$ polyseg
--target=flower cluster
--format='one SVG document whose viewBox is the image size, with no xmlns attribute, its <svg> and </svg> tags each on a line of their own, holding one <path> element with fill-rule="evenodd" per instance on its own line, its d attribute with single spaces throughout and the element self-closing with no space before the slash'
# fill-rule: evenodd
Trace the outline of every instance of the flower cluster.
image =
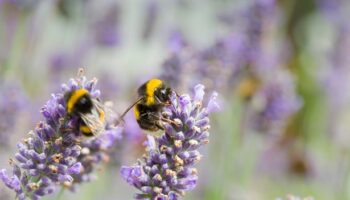
<svg viewBox="0 0 350 200">
<path fill-rule="evenodd" d="M 213 93 L 207 105 L 203 108 L 204 86 L 199 84 L 195 88 L 195 93 L 193 98 L 186 94 L 181 96 L 178 99 L 174 93 L 171 100 L 172 104 L 164 111 L 169 115 L 169 119 L 173 120 L 177 124 L 165 124 L 165 133 L 157 139 L 149 135 L 147 143 L 147 154 L 135 166 L 125 166 L 121 168 L 121 176 L 129 183 L 141 191 L 135 195 L 135 199 L 178 199 L 187 191 L 194 189 L 198 180 L 197 170 L 192 166 L 201 159 L 201 155 L 198 150 L 199 147 L 209 142 L 209 127 L 210 129 L 208 114 L 218 109 L 217 99 L 217 93 Z"/>
<path fill-rule="evenodd" d="M 272 80 L 270 79 L 264 83 L 252 98 L 251 103 L 251 107 L 249 112 L 252 128 L 259 131 L 268 133 L 277 134 L 281 132 L 287 123 L 290 116 L 291 116 L 299 110 L 302 105 L 302 100 L 296 95 L 295 90 L 295 82 L 292 76 L 286 71 L 280 70 L 280 71 L 272 73 L 275 78 Z"/>
<path fill-rule="evenodd" d="M 51 98 L 42 109 L 43 121 L 39 122 L 35 129 L 29 132 L 28 137 L 18 144 L 18 152 L 15 156 L 16 160 L 10 159 L 10 163 L 13 168 L 13 174 L 9 176 L 5 168 L 0 171 L 0 178 L 4 183 L 8 187 L 16 192 L 16 197 L 21 200 L 27 198 L 34 199 L 38 199 L 53 192 L 57 186 L 61 186 L 73 189 L 74 184 L 89 180 L 94 164 L 107 159 L 107 153 L 119 138 L 121 129 L 107 124 L 105 130 L 100 137 L 85 141 L 81 141 L 81 135 L 77 128 L 79 124 L 76 118 L 65 120 L 66 113 L 64 96 L 65 92 L 80 88 L 85 88 L 91 94 L 92 98 L 98 98 L 100 94 L 99 90 L 95 90 L 96 79 L 87 82 L 85 76 L 80 76 L 76 79 L 71 79 L 68 85 L 62 85 L 62 93 L 52 94 Z"/>
<path fill-rule="evenodd" d="M 113 47 L 117 46 L 120 42 L 119 20 L 120 10 L 120 6 L 115 3 L 113 4 L 106 5 L 104 14 L 105 15 L 96 17 L 95 21 L 91 28 L 92 32 L 93 35 L 94 33 L 94 40 L 96 44 L 101 46 L 104 47 Z"/>
</svg>

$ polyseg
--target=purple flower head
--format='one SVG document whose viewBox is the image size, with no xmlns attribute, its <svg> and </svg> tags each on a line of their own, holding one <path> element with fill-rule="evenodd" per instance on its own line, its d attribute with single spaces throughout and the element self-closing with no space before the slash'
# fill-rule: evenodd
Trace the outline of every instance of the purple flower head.
<svg viewBox="0 0 350 200">
<path fill-rule="evenodd" d="M 138 163 L 132 166 L 126 166 L 122 167 L 120 172 L 125 181 L 139 190 L 139 193 L 135 195 L 135 199 L 170 199 L 175 200 L 184 195 L 186 191 L 193 190 L 197 184 L 198 174 L 197 170 L 192 166 L 201 159 L 201 155 L 198 150 L 199 147 L 209 142 L 209 115 L 211 111 L 217 110 L 217 104 L 215 101 L 217 93 L 210 99 L 207 106 L 203 106 L 204 86 L 198 84 L 195 88 L 195 93 L 193 98 L 186 94 L 181 95 L 178 99 L 174 93 L 171 99 L 172 105 L 163 111 L 168 114 L 170 119 L 176 122 L 176 125 L 165 124 L 165 132 L 159 139 L 148 135 L 147 148 L 147 153 Z"/>
<path fill-rule="evenodd" d="M 81 141 L 81 135 L 79 131 L 79 121 L 75 118 L 65 120 L 66 114 L 64 95 L 67 91 L 73 90 L 79 88 L 85 88 L 91 94 L 92 98 L 98 98 L 100 94 L 99 90 L 95 90 L 96 79 L 87 82 L 84 76 L 80 76 L 76 79 L 71 79 L 69 84 L 63 84 L 61 93 L 52 94 L 50 99 L 44 106 L 41 111 L 44 118 L 43 121 L 39 122 L 34 130 L 29 132 L 28 137 L 17 145 L 18 151 L 15 155 L 15 160 L 10 159 L 13 170 L 12 175 L 9 175 L 5 169 L 0 170 L 0 178 L 7 187 L 15 191 L 17 198 L 21 200 L 27 198 L 34 199 L 38 199 L 53 192 L 58 186 L 62 186 L 70 188 L 76 183 L 89 180 L 89 176 L 93 170 L 93 165 L 100 162 L 102 159 L 107 157 L 107 153 L 116 140 L 120 138 L 120 128 L 107 124 L 103 133 L 99 137 L 88 140 Z"/>
</svg>

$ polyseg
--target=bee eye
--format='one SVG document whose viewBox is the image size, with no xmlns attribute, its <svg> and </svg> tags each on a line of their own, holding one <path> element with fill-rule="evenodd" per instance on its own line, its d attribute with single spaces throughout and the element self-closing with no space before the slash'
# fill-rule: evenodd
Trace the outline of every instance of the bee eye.
<svg viewBox="0 0 350 200">
<path fill-rule="evenodd" d="M 83 97 L 79 100 L 79 104 L 84 105 L 88 103 L 87 99 L 84 97 Z"/>
</svg>

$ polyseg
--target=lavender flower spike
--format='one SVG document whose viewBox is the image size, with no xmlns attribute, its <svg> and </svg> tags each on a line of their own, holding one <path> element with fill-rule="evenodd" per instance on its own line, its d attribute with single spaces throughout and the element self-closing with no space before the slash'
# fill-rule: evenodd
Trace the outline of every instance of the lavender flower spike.
<svg viewBox="0 0 350 200">
<path fill-rule="evenodd" d="M 206 107 L 202 107 L 204 94 L 204 85 L 197 85 L 195 88 L 195 93 L 193 98 L 186 94 L 181 96 L 177 99 L 175 94 L 172 95 L 172 105 L 164 111 L 169 114 L 170 119 L 179 123 L 175 125 L 166 124 L 165 132 L 159 139 L 148 135 L 147 150 L 146 154 L 135 166 L 123 166 L 120 171 L 123 178 L 131 185 L 137 188 L 141 192 L 135 195 L 135 199 L 147 199 L 166 200 L 164 199 L 174 200 L 178 199 L 185 194 L 185 191 L 189 191 L 195 188 L 198 179 L 197 170 L 192 166 L 201 159 L 201 155 L 198 150 L 199 147 L 209 142 L 209 113 L 218 109 L 218 105 L 216 102 L 217 93 L 213 93 Z"/>
<path fill-rule="evenodd" d="M 0 169 L 0 179 L 9 188 L 15 191 L 18 200 L 30 199 L 35 200 L 54 192 L 57 187 L 66 187 L 71 189 L 78 183 L 89 180 L 89 176 L 93 170 L 93 165 L 103 160 L 107 156 L 106 154 L 117 139 L 121 131 L 119 128 L 106 125 L 105 130 L 100 137 L 87 141 L 80 142 L 79 124 L 77 119 L 63 120 L 66 115 L 64 93 L 71 90 L 79 88 L 85 88 L 91 94 L 92 98 L 98 98 L 100 94 L 99 90 L 95 90 L 96 79 L 87 82 L 84 76 L 80 76 L 76 79 L 72 79 L 68 85 L 62 85 L 62 93 L 52 94 L 51 98 L 42 109 L 44 120 L 38 124 L 34 130 L 29 132 L 28 137 L 17 145 L 19 151 L 15 155 L 16 160 L 10 159 L 10 162 L 13 168 L 13 172 L 10 176 L 5 169 Z"/>
</svg>

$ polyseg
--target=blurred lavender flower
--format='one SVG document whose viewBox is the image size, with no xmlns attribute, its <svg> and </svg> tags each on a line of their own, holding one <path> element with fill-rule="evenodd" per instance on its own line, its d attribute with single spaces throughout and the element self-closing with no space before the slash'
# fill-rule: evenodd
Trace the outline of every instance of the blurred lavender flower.
<svg viewBox="0 0 350 200">
<path fill-rule="evenodd" d="M 136 120 L 135 121 L 134 113 L 130 112 L 125 116 L 124 131 L 125 138 L 126 138 L 131 142 L 137 143 L 140 144 L 140 143 L 144 138 L 143 130 L 140 128 Z"/>
<path fill-rule="evenodd" d="M 304 149 L 300 149 L 296 144 L 297 142 L 296 138 L 290 135 L 282 135 L 284 136 L 273 139 L 270 139 L 266 147 L 262 152 L 258 164 L 258 169 L 259 173 L 273 177 L 280 177 L 288 174 L 300 176 L 313 176 L 315 171 L 315 166 L 311 159 L 310 152 Z"/>
<path fill-rule="evenodd" d="M 93 33 L 96 44 L 106 47 L 113 47 L 119 44 L 120 40 L 119 25 L 119 19 L 120 9 L 118 4 L 113 4 L 106 8 L 107 9 L 104 14 L 104 15 L 95 22 L 92 28 Z"/>
<path fill-rule="evenodd" d="M 187 90 L 189 88 L 183 88 L 186 86 L 191 85 L 190 80 L 194 79 L 192 75 L 196 65 L 195 53 L 187 43 L 183 36 L 181 32 L 177 31 L 172 31 L 169 38 L 168 43 L 168 47 L 170 52 L 170 56 L 162 63 L 161 69 L 162 69 L 161 73 L 160 78 L 165 81 L 174 88 L 178 90 L 183 90 L 183 89 Z"/>
<path fill-rule="evenodd" d="M 264 39 L 269 33 L 270 28 L 276 25 L 277 18 L 277 6 L 275 0 L 253 0 L 248 3 L 248 6 L 244 7 L 239 11 L 235 9 L 230 8 L 229 12 L 220 13 L 219 20 L 223 22 L 229 26 L 237 39 L 236 38 L 236 42 L 240 43 L 239 55 L 237 58 L 237 64 L 244 66 L 244 67 L 253 66 L 258 63 L 259 58 L 263 52 Z"/>
<path fill-rule="evenodd" d="M 186 94 L 180 96 L 178 100 L 174 93 L 171 98 L 172 104 L 165 112 L 169 113 L 170 119 L 178 123 L 178 125 L 173 125 L 167 124 L 165 132 L 161 137 L 157 138 L 148 135 L 147 150 L 147 154 L 135 166 L 125 166 L 121 168 L 121 175 L 128 183 L 141 191 L 135 195 L 135 199 L 178 199 L 185 194 L 185 191 L 189 191 L 195 188 L 198 179 L 197 170 L 192 166 L 201 159 L 201 155 L 198 150 L 199 147 L 209 142 L 209 128 L 210 128 L 208 115 L 218 109 L 218 105 L 216 101 L 217 93 L 213 93 L 206 107 L 202 107 L 204 94 L 204 85 L 197 85 L 195 88 L 195 93 L 193 98 Z"/>
<path fill-rule="evenodd" d="M 230 80 L 234 78 L 231 77 L 237 77 L 238 73 L 241 68 L 240 61 L 241 52 L 242 48 L 241 38 L 237 35 L 232 34 L 227 37 L 225 37 L 219 40 L 212 46 L 204 50 L 199 52 L 197 56 L 198 61 L 197 70 L 198 70 L 196 74 L 199 80 L 203 81 L 210 91 L 217 90 L 232 91 L 231 85 L 229 85 Z"/>
<path fill-rule="evenodd" d="M 22 110 L 26 101 L 26 97 L 24 93 L 19 86 L 17 86 L 13 84 L 11 85 L 5 84 L 1 86 L 0 87 L 0 147 L 8 147 L 10 136 L 14 134 L 13 132 L 15 127 L 16 120 L 20 111 Z"/>
<path fill-rule="evenodd" d="M 319 8 L 326 15 L 323 15 L 331 26 L 334 33 L 334 38 L 332 38 L 332 44 L 329 48 L 326 56 L 325 64 L 325 70 L 320 73 L 322 83 L 326 97 L 328 109 L 328 132 L 331 133 L 332 137 L 337 143 L 337 144 L 343 148 L 348 148 L 349 136 L 348 132 L 349 128 L 348 122 L 349 116 L 349 110 L 347 109 L 350 102 L 350 94 L 347 92 L 343 92 L 350 89 L 349 79 L 350 77 L 350 60 L 348 54 L 350 50 L 350 41 L 349 37 L 350 31 L 350 27 L 348 21 L 350 6 L 348 1 L 339 0 L 335 1 L 327 0 L 318 0 Z"/>
<path fill-rule="evenodd" d="M 72 58 L 68 52 L 55 52 L 51 57 L 49 63 L 50 61 L 50 70 L 52 73 L 53 74 L 59 74 L 66 69 L 74 66 L 73 63 Z"/>
<path fill-rule="evenodd" d="M 129 112 L 125 115 L 124 119 L 123 128 L 122 136 L 123 135 L 122 141 L 119 142 L 119 145 L 116 145 L 114 149 L 112 151 L 110 155 L 111 159 L 111 163 L 118 167 L 119 168 L 123 162 L 126 162 L 130 160 L 134 160 L 134 158 L 138 157 L 144 153 L 143 144 L 146 138 L 146 135 L 143 131 L 139 126 L 136 120 L 133 112 Z"/>
<path fill-rule="evenodd" d="M 146 8 L 145 12 L 146 11 L 144 19 L 142 34 L 142 39 L 147 40 L 151 37 L 154 31 L 158 16 L 159 12 L 159 6 L 156 1 L 152 0 L 151 0 L 147 2 Z"/>
<path fill-rule="evenodd" d="M 178 31 L 174 30 L 175 31 L 171 31 L 171 33 L 169 35 L 168 42 L 167 40 L 167 45 L 171 53 L 175 53 L 179 52 L 188 45 L 186 40 L 181 32 L 182 31 Z"/>
<path fill-rule="evenodd" d="M 266 28 L 269 28 L 269 23 L 275 18 L 276 8 L 276 4 L 275 0 L 253 0 L 252 4 L 243 12 L 243 17 L 246 21 L 243 26 L 245 27 L 246 45 L 245 47 L 248 48 L 243 52 L 246 52 L 246 58 L 248 63 L 254 63 L 258 60 L 258 56 L 262 53 L 262 42 L 264 35 L 266 32 Z"/>
<path fill-rule="evenodd" d="M 169 48 L 172 54 L 168 60 L 164 62 L 162 76 L 170 82 L 174 82 L 178 85 L 187 80 L 180 79 L 181 75 L 186 75 L 194 82 L 183 84 L 189 86 L 193 86 L 193 83 L 202 82 L 206 85 L 208 90 L 220 90 L 227 94 L 231 94 L 236 87 L 240 85 L 240 81 L 246 80 L 246 77 L 254 77 L 259 80 L 261 76 L 265 76 L 265 73 L 280 68 L 278 59 L 284 52 L 272 46 L 266 45 L 266 40 L 270 39 L 272 33 L 275 33 L 279 24 L 277 18 L 278 11 L 275 0 L 254 0 L 247 5 L 239 15 L 235 14 L 229 16 L 233 24 L 229 24 L 232 30 L 227 36 L 217 39 L 214 44 L 202 50 L 195 49 L 184 39 L 174 33 Z M 191 56 L 187 56 L 184 52 L 191 50 Z"/>
<path fill-rule="evenodd" d="M 261 132 L 268 132 L 274 134 L 280 133 L 285 127 L 288 121 L 289 117 L 298 111 L 302 105 L 302 101 L 295 92 L 295 83 L 293 78 L 288 71 L 281 70 L 273 73 L 271 77 L 265 83 L 260 86 L 261 87 L 252 98 L 251 107 L 251 125 Z"/>
<path fill-rule="evenodd" d="M 244 99 L 248 106 L 247 110 L 249 118 L 247 120 L 248 126 L 253 127 L 261 132 L 271 132 L 276 133 L 282 131 L 290 117 L 298 111 L 302 103 L 300 97 L 297 95 L 293 75 L 282 63 L 284 62 L 286 57 L 284 49 L 285 45 L 275 45 L 278 29 L 281 24 L 278 18 L 279 12 L 277 4 L 275 0 L 254 0 L 248 3 L 239 14 L 235 13 L 227 17 L 231 17 L 230 25 L 232 29 L 231 33 L 219 39 L 212 45 L 202 50 L 195 50 L 186 42 L 184 46 L 184 39 L 175 34 L 170 47 L 172 54 L 163 64 L 162 78 L 178 88 L 181 85 L 192 86 L 193 82 L 203 82 L 209 90 L 219 90 L 226 94 L 230 95 L 235 94 Z M 189 57 L 187 52 L 191 52 Z"/>
<path fill-rule="evenodd" d="M 100 94 L 99 90 L 95 90 L 96 79 L 87 82 L 85 76 L 81 76 L 76 79 L 71 79 L 68 85 L 62 84 L 62 93 L 52 94 L 51 98 L 42 109 L 42 114 L 44 117 L 44 121 L 39 122 L 34 131 L 29 131 L 29 136 L 17 145 L 18 151 L 15 156 L 17 161 L 10 159 L 10 162 L 13 168 L 13 174 L 9 176 L 5 168 L 0 171 L 0 178 L 4 183 L 8 187 L 16 192 L 16 198 L 21 200 L 27 198 L 34 199 L 38 199 L 53 192 L 57 186 L 62 186 L 72 188 L 74 183 L 79 183 L 84 181 L 88 181 L 94 164 L 106 159 L 106 151 L 112 147 L 120 136 L 120 128 L 107 125 L 105 131 L 100 137 L 87 141 L 80 142 L 80 134 L 78 130 L 79 124 L 76 118 L 71 119 L 64 123 L 64 118 L 66 114 L 64 95 L 67 92 L 79 88 L 86 88 L 93 98 L 98 98 Z"/>
<path fill-rule="evenodd" d="M 101 71 L 103 72 L 99 73 L 99 87 L 101 91 L 104 91 L 102 95 L 101 93 L 101 98 L 104 99 L 113 100 L 111 99 L 116 99 L 118 94 L 120 94 L 121 89 L 120 86 L 120 82 L 117 81 L 119 80 L 115 78 L 115 74 L 114 74 L 109 71 Z"/>
<path fill-rule="evenodd" d="M 323 77 L 324 82 L 326 90 L 327 96 L 329 98 L 329 102 L 334 109 L 341 108 L 349 103 L 350 99 L 350 95 L 345 92 L 350 86 L 347 82 L 350 75 L 349 65 L 350 61 L 349 56 L 347 55 L 350 49 L 350 41 L 349 37 L 350 31 L 350 27 L 347 21 L 345 21 L 343 16 L 347 9 L 340 7 L 342 6 L 338 4 L 334 4 L 334 13 L 330 16 L 331 20 L 336 22 L 334 27 L 335 33 L 334 43 L 333 48 L 329 51 L 328 62 L 328 70 L 325 77 Z M 327 0 L 322 2 L 328 2 Z"/>
<path fill-rule="evenodd" d="M 30 11 L 37 7 L 40 2 L 40 0 L 1 0 L 0 3 L 0 8 L 5 5 L 10 7 L 15 8 L 22 11 Z"/>
<path fill-rule="evenodd" d="M 83 61 L 86 57 L 91 49 L 93 48 L 92 44 L 83 39 L 83 40 L 78 42 L 74 47 L 73 49 L 67 50 L 61 50 L 53 52 L 48 61 L 50 75 L 49 80 L 50 78 L 51 83 L 55 85 L 56 83 L 61 81 L 62 77 L 68 73 L 70 73 L 77 68 L 75 67 L 77 66 L 81 66 Z"/>
<path fill-rule="evenodd" d="M 340 0 L 319 0 L 315 1 L 318 5 L 319 10 L 326 14 L 327 17 L 332 21 L 338 24 L 341 20 L 346 19 L 345 16 L 343 16 L 345 13 L 343 11 L 345 4 L 346 6 L 346 1 Z"/>
</svg>

